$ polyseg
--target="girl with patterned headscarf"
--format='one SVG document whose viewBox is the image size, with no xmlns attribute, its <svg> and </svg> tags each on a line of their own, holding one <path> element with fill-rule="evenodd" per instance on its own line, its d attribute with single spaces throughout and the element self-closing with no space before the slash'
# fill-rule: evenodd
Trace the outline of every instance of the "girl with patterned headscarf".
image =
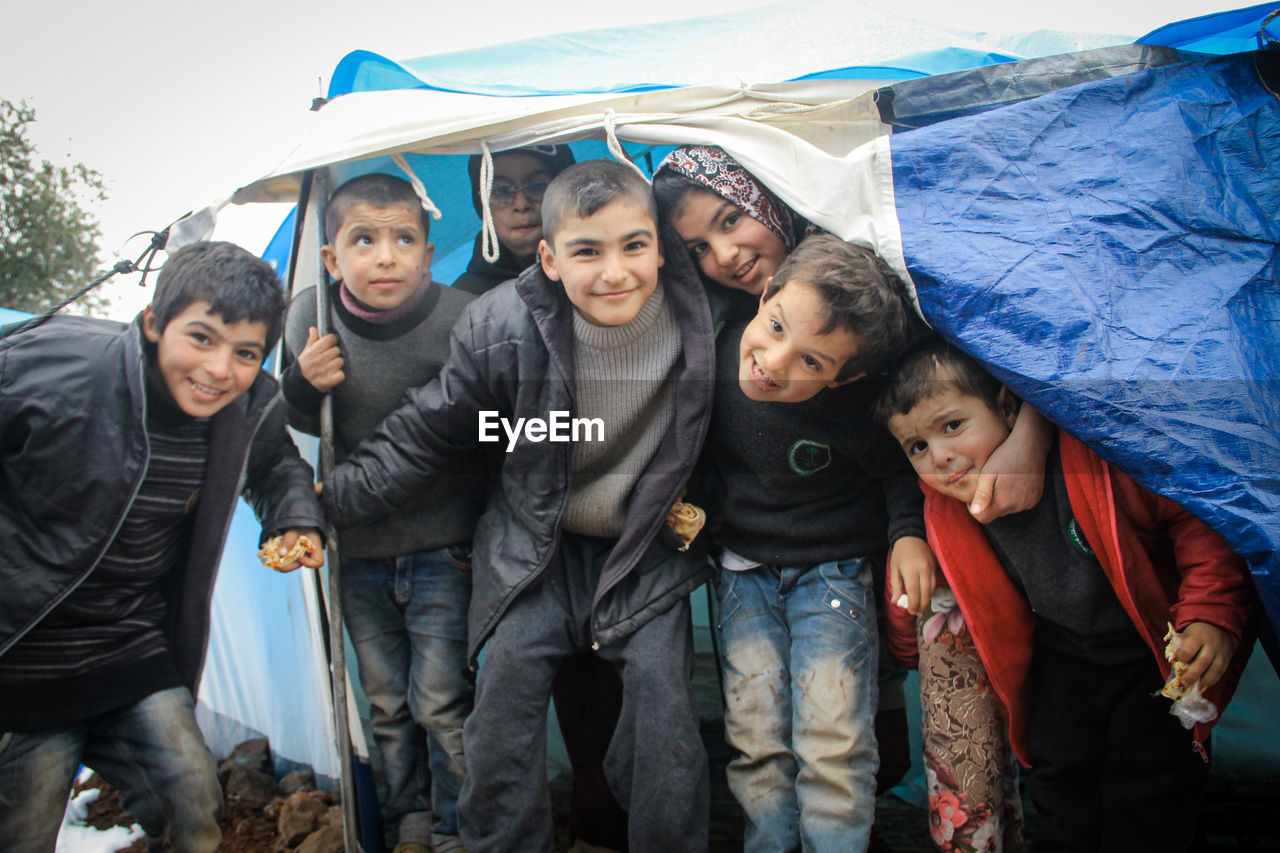
<svg viewBox="0 0 1280 853">
<path fill-rule="evenodd" d="M 807 235 L 819 230 L 793 211 L 720 147 L 696 145 L 676 147 L 661 163 L 654 177 L 653 187 L 663 218 L 677 230 L 704 274 L 720 284 L 758 296 L 763 293 L 766 282 L 793 248 Z"/>
</svg>

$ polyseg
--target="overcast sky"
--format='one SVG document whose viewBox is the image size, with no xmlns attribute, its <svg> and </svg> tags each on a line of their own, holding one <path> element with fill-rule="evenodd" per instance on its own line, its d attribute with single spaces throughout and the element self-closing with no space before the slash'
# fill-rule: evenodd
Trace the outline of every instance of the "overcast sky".
<svg viewBox="0 0 1280 853">
<path fill-rule="evenodd" d="M 81 161 L 104 175 L 109 200 L 94 209 L 102 225 L 104 261 L 137 256 L 144 243 L 124 243 L 133 231 L 162 226 L 194 207 L 200 207 L 273 168 L 292 147 L 312 98 L 327 91 L 329 71 L 351 50 L 363 49 L 400 59 L 506 42 L 549 33 L 690 17 L 767 4 L 762 0 L 650 0 L 646 3 L 569 0 L 440 3 L 436 0 L 317 0 L 308 4 L 235 0 L 203 5 L 132 0 L 95 4 L 48 1 L 9 4 L 4 14 L 5 50 L 0 52 L 0 98 L 26 101 L 38 114 L 31 135 L 44 157 L 57 163 Z M 1246 4 L 1205 0 L 1077 0 L 1060 4 L 934 0 L 882 0 L 888 8 L 969 31 L 1015 31 L 1040 28 L 1113 33 L 1135 38 L 1165 23 Z M 285 208 L 258 204 L 224 216 L 218 234 L 260 252 Z M 145 304 L 145 294 L 126 282 L 110 289 L 123 319 Z"/>
</svg>

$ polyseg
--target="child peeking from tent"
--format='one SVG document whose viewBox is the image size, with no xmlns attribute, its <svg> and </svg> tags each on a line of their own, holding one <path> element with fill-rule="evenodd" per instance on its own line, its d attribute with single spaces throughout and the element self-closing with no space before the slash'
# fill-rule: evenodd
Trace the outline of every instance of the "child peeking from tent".
<svg viewBox="0 0 1280 853">
<path fill-rule="evenodd" d="M 0 338 L 0 571 L 5 589 L 0 624 L 0 850 L 53 851 L 77 765 L 86 764 L 123 792 L 123 806 L 136 817 L 153 845 L 189 851 L 216 851 L 222 837 L 216 820 L 223 804 L 215 763 L 196 724 L 193 695 L 200 678 L 209 632 L 209 603 L 227 527 L 242 491 L 263 524 L 264 540 L 280 533 L 283 555 L 304 535 L 319 545 L 322 516 L 312 488 L 313 474 L 288 437 L 275 381 L 261 367 L 282 326 L 284 301 L 276 274 L 266 262 L 229 243 L 193 243 L 173 253 L 158 277 L 154 301 L 129 325 L 62 315 Z M 279 569 L 322 565 L 318 547 Z"/>
<path fill-rule="evenodd" d="M 487 195 L 482 183 L 483 155 L 473 155 L 468 160 L 467 168 L 472 190 L 472 204 L 484 223 L 486 201 L 497 244 L 489 249 L 496 257 L 491 261 L 485 257 L 485 236 L 483 232 L 477 235 L 472 256 L 465 272 L 453 283 L 453 287 L 478 295 L 488 291 L 505 281 L 516 278 L 528 267 L 537 261 L 537 248 L 543 236 L 541 209 L 547 186 L 556 175 L 575 162 L 573 153 L 567 145 L 539 145 L 491 154 L 492 172 Z"/>
<path fill-rule="evenodd" d="M 946 604 L 961 619 L 953 620 L 933 596 L 937 624 L 920 639 L 922 693 L 927 700 L 961 687 L 965 673 L 924 668 L 928 634 L 963 623 L 1008 726 L 1013 752 L 1033 770 L 1027 788 L 1039 815 L 1040 841 L 1060 849 L 1186 850 L 1192 839 L 1194 815 L 1209 771 L 1202 747 L 1215 720 L 1202 721 L 1186 732 L 1159 693 L 1175 668 L 1164 658 L 1166 622 L 1180 631 L 1179 678 L 1185 686 L 1197 685 L 1220 712 L 1228 702 L 1253 646 L 1248 630 L 1249 582 L 1242 562 L 1215 533 L 1174 503 L 1148 492 L 1063 431 L 1050 451 L 1043 497 L 1032 509 L 982 525 L 967 512 L 982 464 L 1012 428 L 1017 404 L 1010 392 L 967 355 L 937 338 L 911 353 L 892 376 L 876 409 L 926 486 L 925 516 L 931 544 L 947 581 Z M 899 648 L 915 646 L 915 632 L 909 624 L 895 636 Z M 941 834 L 960 836 L 959 808 Z"/>
<path fill-rule="evenodd" d="M 370 700 L 372 725 L 386 789 L 380 795 L 383 830 L 389 847 L 400 853 L 453 850 L 459 848 L 456 800 L 464 778 L 463 725 L 475 698 L 466 657 L 466 616 L 471 595 L 470 542 L 484 500 L 481 460 L 458 454 L 449 461 L 449 472 L 413 494 L 393 511 L 370 525 L 341 525 L 337 530 L 342 562 L 340 591 L 346 625 L 356 653 L 362 687 Z M 336 459 L 343 460 L 400 402 L 406 390 L 428 383 L 447 360 L 449 331 L 473 296 L 431 280 L 430 218 L 409 182 L 399 177 L 375 172 L 350 179 L 333 192 L 325 209 L 323 259 L 330 277 L 332 332 L 320 338 L 316 326 L 316 291 L 309 287 L 294 298 L 288 314 L 282 384 L 293 427 L 318 435 L 322 396 L 333 394 Z"/>
<path fill-rule="evenodd" d="M 892 546 L 891 570 L 908 578 L 937 570 L 925 539 L 921 497 L 914 474 L 869 412 L 875 391 L 863 377 L 873 375 L 924 331 L 900 279 L 871 251 L 825 234 L 806 237 L 765 280 L 754 319 L 728 326 L 718 337 L 716 391 L 707 454 L 712 474 L 707 507 L 719 550 L 715 586 L 718 597 L 726 737 L 735 754 L 727 769 L 729 785 L 745 814 L 746 851 L 866 849 L 875 812 L 877 757 L 876 715 L 879 648 L 874 566 Z"/>
<path fill-rule="evenodd" d="M 540 263 L 468 305 L 453 330 L 450 355 L 437 378 L 417 389 L 324 482 L 324 506 L 335 524 L 352 525 L 381 517 L 445 471 L 454 448 L 481 447 L 488 451 L 495 471 L 475 537 L 469 645 L 473 660 L 484 646 L 474 708 L 465 728 L 467 776 L 459 801 L 461 836 L 468 850 L 551 850 L 554 842 L 545 765 L 545 721 L 552 681 L 563 659 L 588 649 L 616 668 L 624 684 L 621 712 L 604 765 L 610 784 L 629 813 L 629 844 L 634 850 L 704 851 L 707 847 L 709 786 L 691 682 L 692 656 L 688 594 L 706 578 L 705 553 L 696 545 L 686 551 L 665 522 L 700 451 L 710 415 L 714 325 L 705 292 L 680 244 L 661 239 L 649 185 L 631 166 L 594 160 L 572 166 L 553 178 L 543 199 Z M 565 417 L 584 428 L 556 430 Z"/>
<path fill-rule="evenodd" d="M 791 250 L 805 237 L 820 230 L 798 214 L 726 152 L 717 146 L 690 145 L 677 147 L 664 158 L 654 176 L 653 188 L 664 218 L 676 230 L 713 291 L 728 299 L 736 316 L 746 320 L 755 314 L 756 300 L 764 291 L 767 283 Z M 1043 457 L 1051 430 L 1046 421 L 1028 405 L 1021 408 L 1014 438 L 993 455 L 981 478 L 972 508 L 975 517 L 985 521 L 1027 508 L 1039 500 Z M 908 590 L 914 613 L 918 611 L 919 590 Z"/>
</svg>

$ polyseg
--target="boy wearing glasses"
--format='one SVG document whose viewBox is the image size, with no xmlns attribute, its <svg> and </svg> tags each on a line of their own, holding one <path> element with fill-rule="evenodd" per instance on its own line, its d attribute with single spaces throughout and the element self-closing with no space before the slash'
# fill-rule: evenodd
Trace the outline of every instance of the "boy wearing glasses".
<svg viewBox="0 0 1280 853">
<path fill-rule="evenodd" d="M 542 199 L 547 185 L 558 173 L 576 161 L 566 145 L 540 145 L 502 152 L 493 156 L 493 180 L 489 203 L 499 245 L 498 259 L 491 263 L 483 258 L 481 233 L 476 236 L 474 251 L 466 272 L 453 283 L 454 288 L 479 295 L 518 275 L 536 260 L 537 248 L 543 234 L 541 214 Z M 483 218 L 480 185 L 481 155 L 474 155 L 468 161 L 468 172 L 473 190 L 472 201 L 476 211 Z"/>
</svg>

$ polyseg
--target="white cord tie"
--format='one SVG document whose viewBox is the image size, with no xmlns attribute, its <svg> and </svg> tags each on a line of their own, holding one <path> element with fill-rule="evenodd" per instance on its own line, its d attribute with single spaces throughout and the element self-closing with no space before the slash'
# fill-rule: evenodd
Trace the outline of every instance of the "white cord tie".
<svg viewBox="0 0 1280 853">
<path fill-rule="evenodd" d="M 617 138 L 616 133 L 616 112 L 610 107 L 604 112 L 604 124 L 607 148 L 615 160 L 630 167 L 648 183 L 649 179 L 640 168 L 631 159 L 627 154 Z"/>
<path fill-rule="evenodd" d="M 407 178 L 424 209 L 436 220 L 442 219 L 442 213 L 429 196 L 424 184 L 412 169 L 404 156 L 400 153 L 395 153 L 391 155 L 394 163 L 400 168 Z"/>
<path fill-rule="evenodd" d="M 493 159 L 487 140 L 481 140 L 482 157 L 480 167 L 480 192 L 482 223 L 482 240 L 481 249 L 484 260 L 491 264 L 496 263 L 499 255 L 499 245 L 490 202 L 493 180 Z"/>
</svg>

